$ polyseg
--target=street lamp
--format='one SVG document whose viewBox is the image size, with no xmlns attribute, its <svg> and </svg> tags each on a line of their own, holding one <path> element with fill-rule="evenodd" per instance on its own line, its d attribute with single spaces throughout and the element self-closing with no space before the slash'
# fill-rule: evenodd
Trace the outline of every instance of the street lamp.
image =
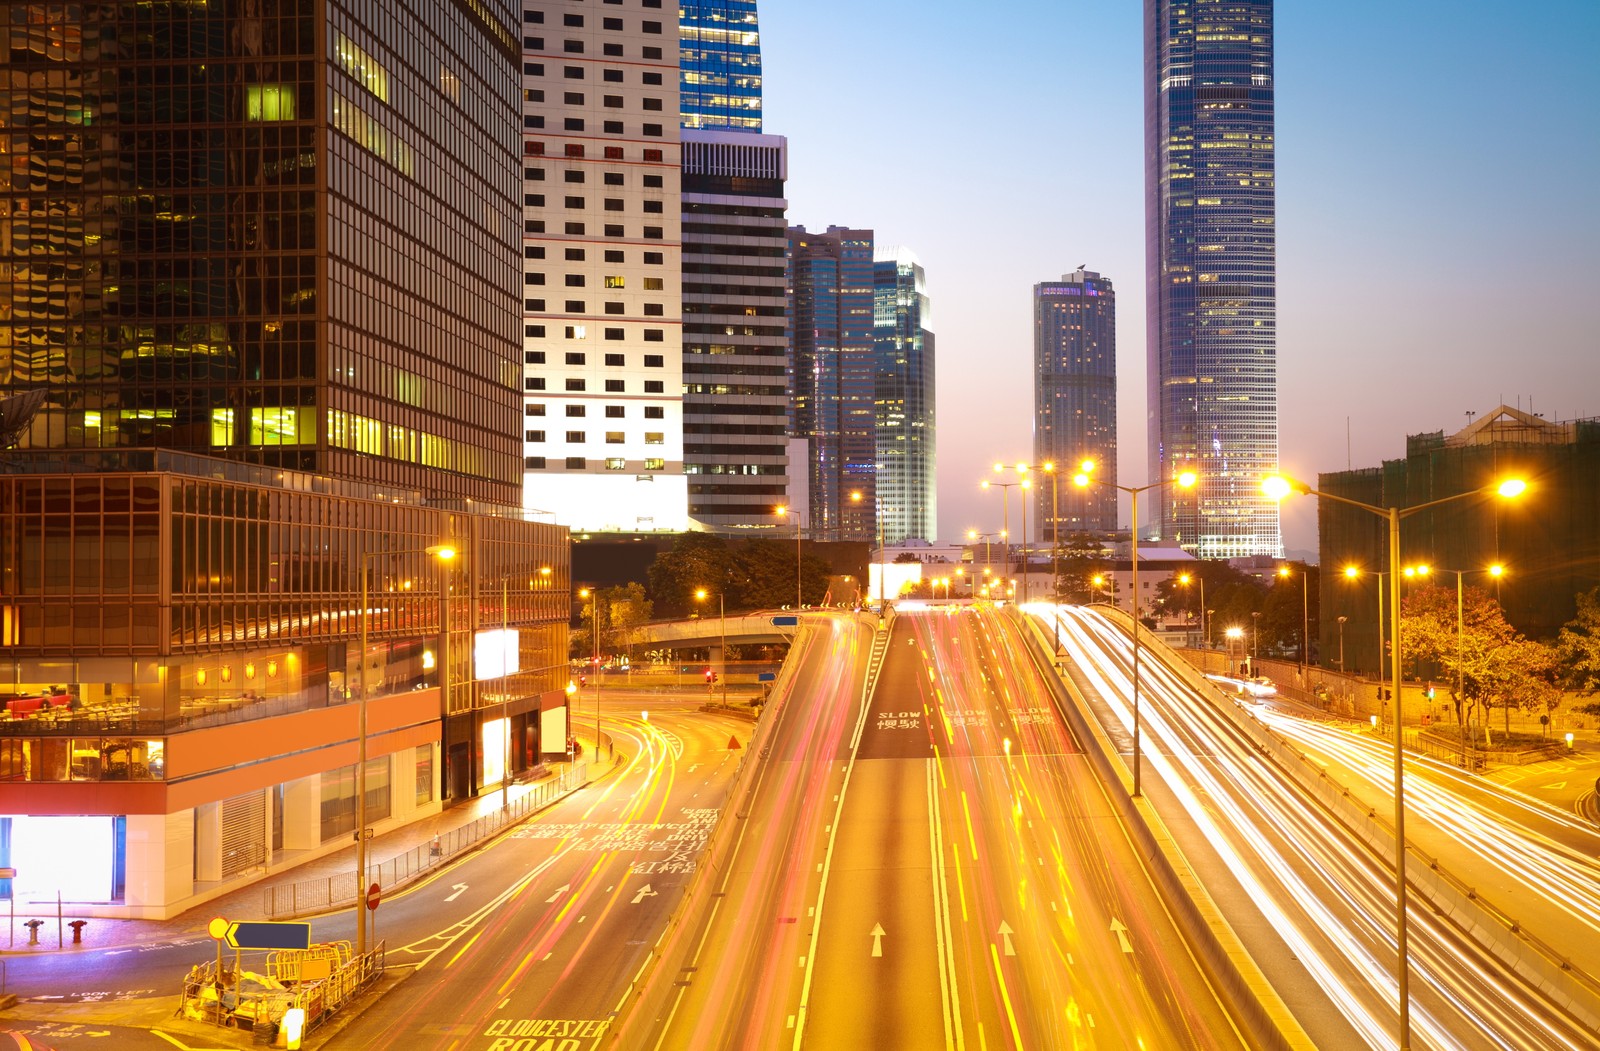
<svg viewBox="0 0 1600 1051">
<path fill-rule="evenodd" d="M 1457 620 L 1457 667 L 1455 695 L 1460 703 L 1464 703 L 1464 599 L 1463 580 L 1466 573 L 1479 572 L 1487 573 L 1498 581 L 1506 572 L 1503 564 L 1496 563 L 1483 568 L 1464 570 L 1447 569 L 1442 571 L 1456 574 Z M 1467 766 L 1469 736 L 1463 721 L 1462 731 L 1462 765 Z"/>
<path fill-rule="evenodd" d="M 887 617 L 886 586 L 886 572 L 887 564 L 886 549 L 884 538 L 883 507 L 875 492 L 874 515 L 878 529 L 878 542 L 880 561 L 880 618 Z M 863 498 L 863 494 L 859 490 L 855 490 L 850 493 L 850 500 L 859 503 Z"/>
<path fill-rule="evenodd" d="M 1012 566 L 1009 548 L 1009 489 L 1013 487 L 1029 488 L 1029 482 L 1025 478 L 1015 482 L 1006 483 L 995 482 L 985 479 L 980 482 L 980 489 L 1000 488 L 1003 494 L 1003 523 L 1002 536 L 1006 539 L 1005 550 L 1007 576 L 1011 570 Z M 1023 517 L 1023 540 L 1024 562 L 1023 576 L 1024 588 L 1024 600 L 1026 595 L 1026 545 L 1027 541 L 1026 522 L 1026 504 L 1024 499 L 1022 511 Z M 1004 465 L 997 465 L 997 469 L 1001 469 Z"/>
<path fill-rule="evenodd" d="M 1256 674 L 1258 658 L 1259 619 L 1261 615 L 1260 611 L 1252 611 L 1251 673 L 1253 678 Z"/>
<path fill-rule="evenodd" d="M 1337 618 L 1339 641 L 1339 668 L 1342 676 L 1345 671 L 1344 644 L 1344 626 L 1349 617 L 1341 615 Z"/>
<path fill-rule="evenodd" d="M 370 623 L 369 579 L 370 561 L 376 555 L 393 556 L 424 553 L 446 564 L 459 553 L 455 547 L 448 545 L 433 545 L 425 548 L 392 551 L 370 550 L 362 552 L 360 570 L 361 579 L 360 600 L 360 693 L 358 701 L 358 760 L 356 770 L 357 813 L 356 844 L 356 868 L 357 958 L 363 957 L 367 950 L 367 916 L 363 915 L 367 885 L 367 788 L 366 777 L 368 734 L 367 704 L 369 689 L 367 673 Z M 441 661 L 441 694 L 447 688 L 448 668 L 446 661 Z M 441 698 L 441 710 L 448 709 L 448 700 Z M 446 584 L 444 601 L 448 603 L 448 584 Z"/>
<path fill-rule="evenodd" d="M 1302 637 L 1299 646 L 1301 686 L 1304 686 L 1307 669 L 1309 662 L 1308 656 L 1309 626 L 1309 594 L 1306 568 L 1302 567 L 1301 571 L 1302 583 L 1303 615 Z M 1280 566 L 1277 571 L 1277 575 L 1283 579 L 1288 579 L 1293 575 L 1290 566 Z"/>
<path fill-rule="evenodd" d="M 1262 490 L 1269 498 L 1280 501 L 1292 493 L 1312 495 L 1366 511 L 1386 520 L 1388 529 L 1391 610 L 1390 637 L 1393 650 L 1391 663 L 1392 693 L 1395 706 L 1394 773 L 1397 964 L 1399 1019 L 1398 1045 L 1404 1051 L 1410 1047 L 1410 1019 L 1406 900 L 1407 896 L 1403 785 L 1404 755 L 1401 649 L 1400 576 L 1393 571 L 1400 567 L 1400 521 L 1411 515 L 1451 502 L 1476 496 L 1494 495 L 1511 500 L 1523 494 L 1527 487 L 1525 480 L 1516 478 L 1408 507 L 1382 507 L 1312 489 L 1308 484 L 1276 474 L 1262 481 Z"/>
<path fill-rule="evenodd" d="M 601 676 L 599 644 L 600 636 L 600 596 L 598 588 L 580 588 L 579 597 L 591 600 L 591 617 L 593 628 L 593 653 L 591 668 L 594 678 L 594 694 L 596 727 L 595 758 L 596 762 L 600 759 L 602 746 L 601 725 Z"/>
<path fill-rule="evenodd" d="M 1072 481 L 1081 488 L 1085 488 L 1092 483 L 1106 485 L 1130 495 L 1132 520 L 1131 538 L 1133 641 L 1132 683 L 1133 691 L 1133 796 L 1140 796 L 1140 632 L 1138 566 L 1138 497 L 1140 493 L 1174 484 L 1188 490 L 1196 484 L 1197 476 L 1193 471 L 1185 471 L 1173 477 L 1139 487 L 1121 486 L 1112 481 L 1093 477 L 1095 462 L 1085 459 Z"/>
<path fill-rule="evenodd" d="M 726 631 L 724 594 L 719 588 L 718 595 L 720 634 L 721 641 L 720 660 L 720 671 L 722 702 L 722 707 L 727 708 L 727 676 Z M 695 601 L 704 601 L 709 597 L 706 588 L 698 588 L 695 593 Z"/>
<path fill-rule="evenodd" d="M 1385 570 L 1372 573 L 1378 577 L 1377 600 L 1377 676 L 1380 682 L 1386 678 L 1385 669 L 1385 628 L 1384 601 L 1385 589 L 1384 579 L 1390 571 Z M 1354 565 L 1346 565 L 1342 572 L 1347 579 L 1356 580 L 1362 575 L 1362 571 Z"/>
<path fill-rule="evenodd" d="M 795 608 L 797 613 L 803 606 L 802 578 L 801 518 L 798 512 L 786 506 L 778 506 L 774 512 L 780 517 L 792 514 L 794 519 L 796 547 L 796 575 L 797 595 Z"/>
<path fill-rule="evenodd" d="M 1041 464 L 1018 463 L 1012 466 L 997 462 L 994 466 L 996 474 L 1013 468 L 1021 477 L 1022 488 L 1030 488 L 1030 480 L 1024 476 L 1031 470 L 1050 474 L 1052 499 L 1052 568 L 1055 578 L 1052 582 L 1052 601 L 1058 600 L 1059 578 L 1059 505 L 1056 467 L 1053 462 L 1048 461 Z M 1028 599 L 1028 570 L 1027 547 L 1030 538 L 1026 528 L 1026 496 L 1023 505 L 1023 601 Z"/>
<path fill-rule="evenodd" d="M 1207 612 L 1205 602 L 1205 585 L 1203 576 L 1183 572 L 1177 578 L 1178 583 L 1186 588 L 1195 581 L 1199 583 L 1201 618 L 1202 622 L 1202 637 L 1209 649 L 1209 636 L 1207 630 Z"/>
</svg>

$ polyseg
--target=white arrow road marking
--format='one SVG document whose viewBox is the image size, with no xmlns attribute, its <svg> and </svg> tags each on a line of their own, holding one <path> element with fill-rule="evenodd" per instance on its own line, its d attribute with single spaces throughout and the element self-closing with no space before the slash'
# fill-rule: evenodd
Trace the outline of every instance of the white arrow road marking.
<svg viewBox="0 0 1600 1051">
<path fill-rule="evenodd" d="M 1003 919 L 998 931 L 1003 940 L 1003 953 L 1007 956 L 1015 956 L 1015 950 L 1012 940 L 1012 936 L 1014 932 Z"/>
<path fill-rule="evenodd" d="M 639 904 L 646 896 L 656 896 L 657 892 L 654 892 L 649 884 L 645 884 L 638 892 L 632 900 L 632 904 Z"/>
<path fill-rule="evenodd" d="M 570 890 L 570 882 L 558 888 L 550 897 L 546 899 L 546 903 L 554 903 Z"/>
<path fill-rule="evenodd" d="M 455 892 L 443 899 L 447 903 L 455 900 L 468 888 L 468 884 L 462 883 L 452 884 L 453 891 Z"/>
<path fill-rule="evenodd" d="M 1121 951 L 1126 954 L 1131 954 L 1133 949 L 1127 935 L 1127 928 L 1119 919 L 1113 918 L 1110 930 L 1116 934 L 1119 941 Z"/>
<path fill-rule="evenodd" d="M 886 933 L 880 924 L 875 924 L 870 934 L 873 940 L 871 956 L 880 958 L 883 954 L 882 945 L 882 939 Z"/>
</svg>

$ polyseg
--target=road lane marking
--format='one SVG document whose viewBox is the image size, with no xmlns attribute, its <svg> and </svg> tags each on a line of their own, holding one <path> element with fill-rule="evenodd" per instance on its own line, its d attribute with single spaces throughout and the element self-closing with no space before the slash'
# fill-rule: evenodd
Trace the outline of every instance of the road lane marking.
<svg viewBox="0 0 1600 1051">
<path fill-rule="evenodd" d="M 501 995 L 505 995 L 520 978 L 533 961 L 533 953 L 529 952 L 503 984 L 497 991 Z"/>
<path fill-rule="evenodd" d="M 881 924 L 882 923 L 876 923 L 870 933 L 872 941 L 871 957 L 882 957 L 883 953 L 882 948 L 882 939 L 886 933 Z"/>
<path fill-rule="evenodd" d="M 657 896 L 657 892 L 652 889 L 651 885 L 646 883 L 638 892 L 632 900 L 631 904 L 639 904 L 646 896 Z"/>
<path fill-rule="evenodd" d="M 1009 956 L 1016 956 L 1012 938 L 1014 932 L 1003 919 L 997 931 L 1002 938 L 1004 947 L 1004 955 Z"/>
<path fill-rule="evenodd" d="M 1006 1014 L 1015 1046 L 1020 1049 L 1024 1047 L 997 949 L 992 942 L 990 945 L 991 957 Z"/>
<path fill-rule="evenodd" d="M 1132 954 L 1134 950 L 1127 935 L 1128 928 L 1118 919 L 1114 917 L 1111 924 L 1110 929 L 1118 938 L 1121 952 L 1125 954 Z"/>
<path fill-rule="evenodd" d="M 556 891 L 548 898 L 544 900 L 548 904 L 554 903 L 561 898 L 562 895 L 570 891 L 571 886 L 570 882 L 556 889 Z"/>
<path fill-rule="evenodd" d="M 443 902 L 451 902 L 457 899 L 468 888 L 468 884 L 462 883 L 452 884 L 453 893 L 445 898 Z"/>
<path fill-rule="evenodd" d="M 472 936 L 445 965 L 447 969 L 455 964 L 468 949 L 476 942 L 483 932 L 479 930 L 472 935 Z"/>
<path fill-rule="evenodd" d="M 946 1048 L 964 1051 L 964 1032 L 960 1011 L 960 998 L 956 988 L 956 973 L 954 957 L 954 941 L 950 931 L 948 881 L 944 861 L 943 825 L 938 793 L 942 774 L 936 759 L 928 759 L 925 767 L 933 877 L 935 884 L 933 897 L 937 959 Z"/>
</svg>

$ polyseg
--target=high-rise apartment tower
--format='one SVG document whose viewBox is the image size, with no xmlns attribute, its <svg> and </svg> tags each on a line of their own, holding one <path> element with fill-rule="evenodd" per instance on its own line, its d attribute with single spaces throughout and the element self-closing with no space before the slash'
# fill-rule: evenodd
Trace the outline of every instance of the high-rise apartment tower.
<svg viewBox="0 0 1600 1051">
<path fill-rule="evenodd" d="M 1261 494 L 1260 480 L 1278 467 L 1278 433 L 1276 346 L 1273 35 L 1273 0 L 1145 0 L 1147 311 L 1149 463 L 1151 481 L 1194 469 L 1201 480 L 1193 490 L 1155 489 L 1156 517 L 1149 531 L 1207 558 L 1283 554 L 1277 505 Z"/>
<path fill-rule="evenodd" d="M 1035 408 L 1033 457 L 1036 464 L 1053 463 L 1058 471 L 1054 493 L 1046 477 L 1036 476 L 1034 538 L 1052 542 L 1076 532 L 1114 532 L 1117 525 L 1117 490 L 1101 484 L 1080 488 L 1067 482 L 1076 466 L 1085 459 L 1095 460 L 1097 478 L 1117 479 L 1115 294 L 1111 281 L 1081 268 L 1058 281 L 1035 284 L 1033 293 L 1034 325 Z"/>
<path fill-rule="evenodd" d="M 762 129 L 762 69 L 756 0 L 681 0 L 681 32 L 682 126 L 686 129 L 719 129 L 760 133 Z"/>
</svg>

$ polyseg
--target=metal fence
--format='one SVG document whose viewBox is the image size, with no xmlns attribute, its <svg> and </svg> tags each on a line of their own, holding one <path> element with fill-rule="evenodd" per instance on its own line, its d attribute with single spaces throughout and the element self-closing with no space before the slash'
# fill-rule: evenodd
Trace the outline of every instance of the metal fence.
<svg viewBox="0 0 1600 1051">
<path fill-rule="evenodd" d="M 369 868 L 367 881 L 376 882 L 388 890 L 398 889 L 500 831 L 547 807 L 588 782 L 588 762 L 576 762 L 556 778 L 539 783 L 512 801 L 506 809 L 497 809 L 455 829 L 437 834 L 432 840 Z M 274 919 L 283 919 L 353 905 L 358 899 L 358 881 L 353 871 L 323 878 L 264 887 L 264 916 Z"/>
</svg>

